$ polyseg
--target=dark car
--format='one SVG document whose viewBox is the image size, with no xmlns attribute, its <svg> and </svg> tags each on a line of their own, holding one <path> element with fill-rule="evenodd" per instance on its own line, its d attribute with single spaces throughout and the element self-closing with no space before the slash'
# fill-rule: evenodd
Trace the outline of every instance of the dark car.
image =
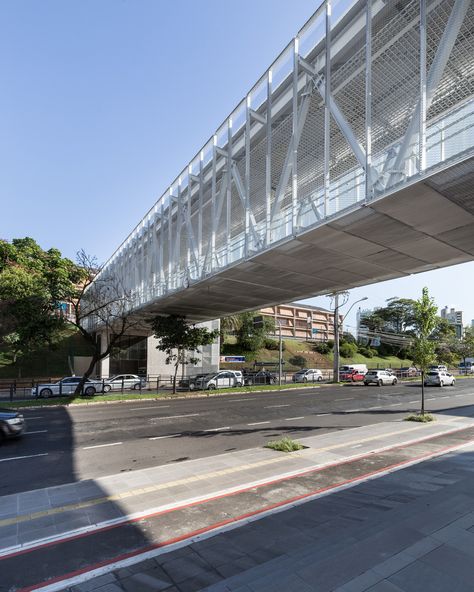
<svg viewBox="0 0 474 592">
<path fill-rule="evenodd" d="M 22 415 L 16 411 L 11 409 L 0 408 L 0 441 L 9 438 L 19 437 L 25 431 L 26 424 Z"/>
<path fill-rule="evenodd" d="M 276 384 L 277 380 L 277 376 L 273 373 L 265 370 L 262 370 L 257 372 L 249 372 L 244 374 L 244 383 L 247 385 L 272 384 Z"/>
<path fill-rule="evenodd" d="M 198 380 L 206 376 L 207 376 L 208 373 L 201 373 L 203 374 L 198 374 L 193 376 L 185 377 L 184 377 L 179 381 L 178 386 L 181 388 L 191 390 L 196 390 L 196 384 Z"/>
</svg>

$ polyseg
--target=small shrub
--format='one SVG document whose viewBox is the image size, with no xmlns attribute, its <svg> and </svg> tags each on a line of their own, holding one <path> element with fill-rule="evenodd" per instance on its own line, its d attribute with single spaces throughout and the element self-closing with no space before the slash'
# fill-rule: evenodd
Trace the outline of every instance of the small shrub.
<svg viewBox="0 0 474 592">
<path fill-rule="evenodd" d="M 266 339 L 265 340 L 264 345 L 265 349 L 274 351 L 278 351 L 279 349 L 279 341 L 272 339 L 268 338 Z M 282 351 L 285 351 L 286 347 L 285 343 L 286 342 L 282 341 Z"/>
<path fill-rule="evenodd" d="M 329 344 L 330 343 L 324 342 L 320 342 L 322 343 L 317 343 L 313 345 L 313 350 L 318 353 L 323 354 L 328 354 L 331 350 L 332 349 Z"/>
<path fill-rule="evenodd" d="M 410 421 L 426 423 L 435 421 L 435 419 L 433 415 L 429 413 L 421 414 L 422 413 L 418 414 L 412 414 L 405 418 L 405 421 Z"/>
<path fill-rule="evenodd" d="M 345 358 L 352 358 L 357 352 L 357 345 L 354 343 L 350 343 L 344 342 L 340 344 L 340 355 Z"/>
<path fill-rule="evenodd" d="M 359 353 L 364 356 L 368 358 L 373 358 L 374 356 L 377 352 L 373 349 L 369 347 L 361 346 L 359 346 L 358 349 Z"/>
<path fill-rule="evenodd" d="M 289 363 L 294 366 L 302 368 L 304 368 L 306 364 L 306 360 L 303 356 L 299 355 L 296 355 L 289 359 Z"/>
<path fill-rule="evenodd" d="M 279 440 L 269 442 L 264 446 L 277 451 L 288 452 L 296 451 L 305 448 L 301 443 L 295 441 L 288 437 L 284 437 Z"/>
</svg>

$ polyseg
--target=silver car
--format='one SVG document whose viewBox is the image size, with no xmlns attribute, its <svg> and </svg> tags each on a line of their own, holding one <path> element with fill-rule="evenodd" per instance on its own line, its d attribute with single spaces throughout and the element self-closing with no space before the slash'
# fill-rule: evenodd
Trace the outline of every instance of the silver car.
<svg viewBox="0 0 474 592">
<path fill-rule="evenodd" d="M 210 390 L 219 388 L 238 387 L 242 386 L 244 382 L 242 372 L 238 371 L 220 371 L 220 372 L 209 374 L 201 378 L 198 378 L 195 384 L 196 389 L 205 390 Z"/>
<path fill-rule="evenodd" d="M 108 392 L 112 390 L 116 391 L 124 389 L 127 390 L 133 389 L 134 390 L 138 390 L 145 387 L 145 379 L 138 376 L 139 375 L 125 374 L 114 376 L 104 381 L 104 392 Z"/>
<path fill-rule="evenodd" d="M 398 381 L 396 377 L 390 372 L 386 370 L 369 370 L 364 377 L 364 385 L 375 384 L 379 386 L 388 385 L 396 385 Z"/>
<path fill-rule="evenodd" d="M 447 372 L 443 371 L 438 371 L 434 370 L 426 373 L 424 381 L 424 386 L 437 386 L 441 387 L 449 385 L 454 386 L 455 384 L 455 377 L 451 374 Z"/>
<path fill-rule="evenodd" d="M 54 396 L 65 396 L 74 394 L 78 384 L 82 379 L 82 377 L 75 376 L 64 378 L 54 383 L 49 383 L 39 384 L 31 390 L 32 397 L 47 398 Z M 88 396 L 92 396 L 97 392 L 102 392 L 102 382 L 88 379 L 84 382 L 83 393 Z"/>
<path fill-rule="evenodd" d="M 320 382 L 323 380 L 323 376 L 321 370 L 317 369 L 303 369 L 293 374 L 293 382 L 300 382 L 304 383 L 309 382 Z"/>
</svg>

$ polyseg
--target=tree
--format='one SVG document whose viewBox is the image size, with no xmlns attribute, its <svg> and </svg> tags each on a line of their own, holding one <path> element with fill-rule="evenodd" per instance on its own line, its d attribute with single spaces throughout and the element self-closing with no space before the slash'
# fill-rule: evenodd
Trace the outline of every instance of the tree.
<svg viewBox="0 0 474 592">
<path fill-rule="evenodd" d="M 474 357 L 474 329 L 469 327 L 465 329 L 462 339 L 457 341 L 454 345 L 454 350 L 456 354 L 462 358 L 464 364 L 464 368 L 466 368 L 466 359 L 469 357 Z"/>
<path fill-rule="evenodd" d="M 151 323 L 154 335 L 160 341 L 156 348 L 166 353 L 166 363 L 175 365 L 173 380 L 173 394 L 176 393 L 176 379 L 179 366 L 182 364 L 197 363 L 196 354 L 200 353 L 199 348 L 211 344 L 216 340 L 220 333 L 218 329 L 211 331 L 204 327 L 197 327 L 187 322 L 184 316 L 178 315 L 168 315 L 170 316 L 156 317 Z"/>
<path fill-rule="evenodd" d="M 66 321 L 61 312 L 61 303 L 72 295 L 75 285 L 81 276 L 81 271 L 76 264 L 61 255 L 57 249 L 44 250 L 31 238 L 27 237 L 20 239 L 14 239 L 10 242 L 0 239 L 0 337 L 10 348 L 14 362 L 35 349 L 46 344 L 52 345 L 66 325 Z"/>
<path fill-rule="evenodd" d="M 98 362 L 109 356 L 114 349 L 119 345 L 121 338 L 139 327 L 141 321 L 130 314 L 134 304 L 133 295 L 116 276 L 112 275 L 97 262 L 96 258 L 89 255 L 83 250 L 77 252 L 77 265 L 80 270 L 80 280 L 67 299 L 74 312 L 74 318 L 67 321 L 79 331 L 91 347 L 91 361 L 76 389 L 75 394 L 81 394 L 85 382 L 94 371 Z"/>
<path fill-rule="evenodd" d="M 275 332 L 275 326 L 274 321 L 271 317 L 263 316 L 263 325 L 259 327 L 254 326 L 254 318 L 257 313 L 251 312 L 240 313 L 241 324 L 237 332 L 237 342 L 241 347 L 245 351 L 255 352 L 263 347 L 267 334 Z"/>
<path fill-rule="evenodd" d="M 306 360 L 303 356 L 299 355 L 296 355 L 289 359 L 289 363 L 297 367 L 304 368 L 306 365 Z"/>
<path fill-rule="evenodd" d="M 412 350 L 412 357 L 415 364 L 421 371 L 422 386 L 421 413 L 423 416 L 425 412 L 425 403 L 424 382 L 426 370 L 435 361 L 435 342 L 430 339 L 437 326 L 437 308 L 433 300 L 429 295 L 427 286 L 423 289 L 421 298 L 414 303 L 414 314 L 413 318 L 414 334 Z"/>
</svg>

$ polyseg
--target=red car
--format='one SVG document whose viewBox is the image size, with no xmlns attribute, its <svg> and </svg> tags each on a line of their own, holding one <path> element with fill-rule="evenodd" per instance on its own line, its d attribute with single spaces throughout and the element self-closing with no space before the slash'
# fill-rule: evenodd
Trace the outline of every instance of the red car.
<svg viewBox="0 0 474 592">
<path fill-rule="evenodd" d="M 352 371 L 345 372 L 341 372 L 340 375 L 340 380 L 342 381 L 357 382 L 362 382 L 364 379 L 365 373 L 363 373 L 357 370 L 350 370 Z"/>
</svg>

